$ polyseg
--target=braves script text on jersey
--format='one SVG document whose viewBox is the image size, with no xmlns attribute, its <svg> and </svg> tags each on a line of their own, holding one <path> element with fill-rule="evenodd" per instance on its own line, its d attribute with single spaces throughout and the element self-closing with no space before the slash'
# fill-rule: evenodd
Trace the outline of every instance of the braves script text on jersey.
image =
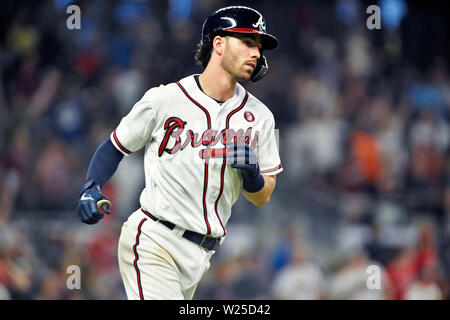
<svg viewBox="0 0 450 320">
<path fill-rule="evenodd" d="M 220 153 L 230 139 L 237 138 L 255 147 L 262 175 L 275 175 L 282 171 L 275 135 L 273 115 L 266 106 L 245 90 L 240 84 L 236 85 L 235 95 L 221 105 L 201 91 L 192 75 L 177 82 L 150 89 L 123 119 L 111 135 L 111 139 L 116 148 L 126 155 L 145 147 L 144 161 L 146 186 L 141 195 L 140 200 L 142 208 L 157 218 L 169 221 L 185 229 L 217 237 L 226 235 L 226 224 L 230 216 L 232 206 L 238 198 L 242 184 L 239 170 L 231 168 Z"/>
</svg>

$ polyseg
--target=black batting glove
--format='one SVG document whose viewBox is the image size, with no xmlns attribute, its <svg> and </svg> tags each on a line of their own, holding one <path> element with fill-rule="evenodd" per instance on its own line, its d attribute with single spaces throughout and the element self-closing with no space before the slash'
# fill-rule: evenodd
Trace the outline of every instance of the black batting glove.
<svg viewBox="0 0 450 320">
<path fill-rule="evenodd" d="M 261 174 L 256 154 L 253 148 L 248 145 L 244 143 L 231 143 L 227 145 L 227 152 L 226 156 L 227 160 L 227 163 L 231 164 L 232 168 L 241 170 L 241 175 L 243 179 L 243 186 L 246 191 L 250 193 L 258 192 L 264 187 L 265 183 L 264 178 Z"/>
<path fill-rule="evenodd" d="M 81 187 L 80 196 L 76 210 L 81 221 L 87 224 L 95 224 L 102 219 L 103 219 L 104 215 L 100 210 L 97 204 L 101 204 L 101 200 L 109 200 L 100 190 L 100 186 L 94 181 L 89 181 Z M 100 205 L 105 213 L 110 214 L 110 202 Z"/>
</svg>

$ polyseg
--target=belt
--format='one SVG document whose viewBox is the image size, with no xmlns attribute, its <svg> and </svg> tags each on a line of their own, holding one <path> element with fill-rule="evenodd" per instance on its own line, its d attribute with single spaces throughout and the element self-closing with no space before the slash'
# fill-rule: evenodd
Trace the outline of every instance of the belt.
<svg viewBox="0 0 450 320">
<path fill-rule="evenodd" d="M 211 250 L 216 250 L 220 243 L 221 238 L 215 238 L 209 235 L 205 235 L 189 230 L 185 230 L 182 236 L 183 237 L 200 246 L 206 249 Z M 141 208 L 141 211 L 151 219 L 164 225 L 172 231 L 176 226 L 176 225 L 168 221 L 158 219 L 152 215 L 147 211 Z"/>
</svg>

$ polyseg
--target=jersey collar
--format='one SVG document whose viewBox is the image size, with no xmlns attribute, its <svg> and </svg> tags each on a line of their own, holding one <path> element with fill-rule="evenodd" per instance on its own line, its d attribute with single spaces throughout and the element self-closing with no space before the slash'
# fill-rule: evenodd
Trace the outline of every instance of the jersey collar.
<svg viewBox="0 0 450 320">
<path fill-rule="evenodd" d="M 228 106 L 234 107 L 241 102 L 245 95 L 245 90 L 241 84 L 237 83 L 236 85 L 235 92 L 234 96 L 220 105 L 217 101 L 206 94 L 199 88 L 194 77 L 196 75 L 191 75 L 180 80 L 180 82 L 191 97 L 199 103 L 210 110 L 216 110 L 224 109 Z"/>
</svg>

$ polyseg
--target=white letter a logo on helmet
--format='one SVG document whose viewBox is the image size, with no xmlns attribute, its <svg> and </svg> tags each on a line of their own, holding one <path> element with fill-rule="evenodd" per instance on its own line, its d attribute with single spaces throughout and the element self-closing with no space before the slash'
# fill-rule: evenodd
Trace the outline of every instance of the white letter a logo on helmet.
<svg viewBox="0 0 450 320">
<path fill-rule="evenodd" d="M 261 31 L 265 31 L 265 24 L 262 16 L 260 16 L 259 20 L 254 24 L 251 25 L 256 28 L 257 28 Z"/>
</svg>

